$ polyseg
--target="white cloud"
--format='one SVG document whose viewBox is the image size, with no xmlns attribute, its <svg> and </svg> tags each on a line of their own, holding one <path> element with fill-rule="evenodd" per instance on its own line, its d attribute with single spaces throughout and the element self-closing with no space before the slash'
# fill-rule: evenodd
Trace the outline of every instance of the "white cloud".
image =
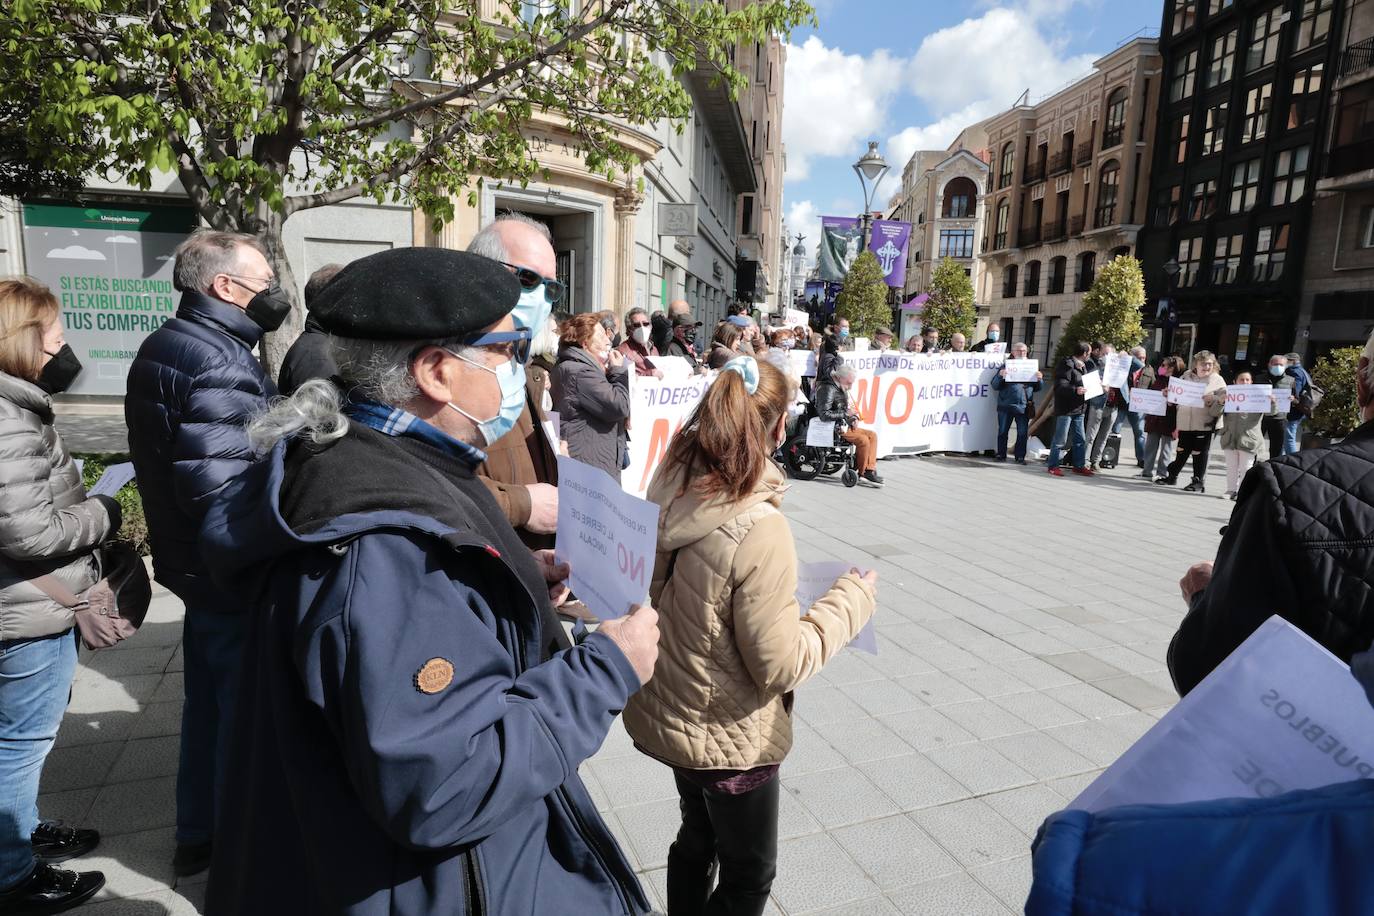
<svg viewBox="0 0 1374 916">
<path fill-rule="evenodd" d="M 107 260 L 104 253 L 77 245 L 62 248 L 50 250 L 45 257 L 49 259 L 90 260 L 97 261 L 103 261 Z"/>
<path fill-rule="evenodd" d="M 130 236 L 124 235 L 114 235 L 106 237 L 105 241 L 112 244 L 138 244 L 137 240 Z"/>
<path fill-rule="evenodd" d="M 788 45 L 783 130 L 787 151 L 789 180 L 806 179 L 814 157 L 843 156 L 860 157 L 869 139 L 875 139 L 886 123 L 889 104 L 899 88 L 908 62 L 880 49 L 867 56 L 851 54 L 827 46 L 813 34 L 801 46 Z"/>
<path fill-rule="evenodd" d="M 966 128 L 996 113 L 1002 107 L 990 100 L 983 100 L 944 116 L 928 125 L 908 127 L 888 138 L 884 146 L 889 160 L 898 169 L 902 168 L 916 151 L 945 149 Z"/>
<path fill-rule="evenodd" d="M 787 207 L 786 225 L 790 235 L 788 246 L 796 245 L 796 235 L 806 236 L 803 242 L 807 252 L 807 260 L 808 266 L 812 259 L 811 255 L 820 236 L 821 226 L 820 219 L 822 215 L 810 199 L 793 202 Z"/>
</svg>

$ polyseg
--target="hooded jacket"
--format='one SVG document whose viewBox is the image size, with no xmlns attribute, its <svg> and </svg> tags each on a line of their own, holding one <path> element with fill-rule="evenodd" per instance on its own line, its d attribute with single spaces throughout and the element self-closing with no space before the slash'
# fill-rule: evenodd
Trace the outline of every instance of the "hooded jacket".
<svg viewBox="0 0 1374 916">
<path fill-rule="evenodd" d="M 210 502 L 225 485 L 255 460 L 246 433 L 247 420 L 264 409 L 277 390 L 252 351 L 264 332 L 240 308 L 197 292 L 185 292 L 176 315 L 145 339 L 129 371 L 124 408 L 131 452 L 149 529 L 156 578 L 192 608 L 236 613 L 243 611 L 210 582 L 197 542 L 200 525 Z"/>
<path fill-rule="evenodd" d="M 73 627 L 74 611 L 54 601 L 27 580 L 44 573 L 53 575 L 74 593 L 79 594 L 97 582 L 101 571 L 92 551 L 112 534 L 119 524 L 117 502 L 86 496 L 79 470 L 55 428 L 51 400 L 38 386 L 0 371 L 0 625 L 0 642 L 53 635 Z"/>
<path fill-rule="evenodd" d="M 852 573 L 844 575 L 804 615 L 796 600 L 797 558 L 790 527 L 780 509 L 786 478 L 771 461 L 753 492 L 736 502 L 704 497 L 696 488 L 683 489 L 683 469 L 665 462 L 650 484 L 648 498 L 660 506 L 656 563 L 649 594 L 660 616 L 660 651 L 653 678 L 631 700 L 624 714 L 626 729 L 642 751 L 670 765 L 691 769 L 744 769 L 782 762 L 792 746 L 792 727 L 787 696 L 850 642 L 874 613 L 874 590 Z"/>
<path fill-rule="evenodd" d="M 626 422 L 630 416 L 629 387 L 629 363 L 624 363 L 618 368 L 604 369 L 591 353 L 582 347 L 561 347 L 552 377 L 552 393 L 555 406 L 560 415 L 560 436 L 567 444 L 570 457 L 601 469 L 618 482 L 626 447 Z"/>
<path fill-rule="evenodd" d="M 227 487 L 207 516 L 202 536 L 220 581 L 236 583 L 238 600 L 252 609 L 207 896 L 209 914 L 343 914 L 347 916 L 425 916 L 438 913 L 537 916 L 549 913 L 641 914 L 649 908 L 642 890 L 576 773 L 578 766 L 601 746 L 613 718 L 640 684 L 631 665 L 607 635 L 593 634 L 578 647 L 551 654 L 547 629 L 552 615 L 541 574 L 470 465 L 430 444 L 351 423 L 346 437 L 322 449 L 282 445 Z"/>
</svg>

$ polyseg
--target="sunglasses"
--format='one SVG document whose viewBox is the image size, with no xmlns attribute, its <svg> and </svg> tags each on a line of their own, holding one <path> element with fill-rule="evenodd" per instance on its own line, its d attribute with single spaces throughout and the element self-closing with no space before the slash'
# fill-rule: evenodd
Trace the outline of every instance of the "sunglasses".
<svg viewBox="0 0 1374 916">
<path fill-rule="evenodd" d="M 475 347 L 496 347 L 504 344 L 509 346 L 512 358 L 521 364 L 527 364 L 530 355 L 532 342 L 532 331 L 527 328 L 518 328 L 513 331 L 472 334 L 459 340 L 463 345 Z"/>
<path fill-rule="evenodd" d="M 499 262 L 512 271 L 524 290 L 534 290 L 542 284 L 544 288 L 545 297 L 548 303 L 554 304 L 562 300 L 565 290 L 565 286 L 562 282 L 552 278 L 548 278 L 531 269 L 506 262 Z"/>
</svg>

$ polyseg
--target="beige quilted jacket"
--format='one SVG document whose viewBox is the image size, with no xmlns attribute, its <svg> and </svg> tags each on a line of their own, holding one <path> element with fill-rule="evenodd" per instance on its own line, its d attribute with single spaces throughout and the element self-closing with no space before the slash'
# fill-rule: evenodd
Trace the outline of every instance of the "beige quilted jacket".
<svg viewBox="0 0 1374 916">
<path fill-rule="evenodd" d="M 631 698 L 623 716 L 627 730 L 642 751 L 671 765 L 692 769 L 743 769 L 782 762 L 792 745 L 789 693 L 811 676 L 851 640 L 874 613 L 875 592 L 851 573 L 843 577 L 802 617 L 795 596 L 798 561 L 790 528 L 779 508 L 785 483 L 782 472 L 771 463 L 753 494 L 734 504 L 704 499 L 694 489 L 681 494 L 681 470 L 665 466 L 654 478 L 647 497 L 661 506 L 657 557 L 650 595 L 660 615 L 660 651 L 653 678 Z M 664 584 L 674 550 L 673 573 Z"/>
</svg>

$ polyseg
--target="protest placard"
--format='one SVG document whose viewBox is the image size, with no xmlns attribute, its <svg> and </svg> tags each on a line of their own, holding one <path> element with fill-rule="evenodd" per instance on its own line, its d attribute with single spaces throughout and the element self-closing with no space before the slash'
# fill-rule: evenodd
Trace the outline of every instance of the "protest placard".
<svg viewBox="0 0 1374 916">
<path fill-rule="evenodd" d="M 1292 388 L 1274 388 L 1273 393 L 1275 409 L 1280 416 L 1286 416 L 1291 408 L 1292 396 Z"/>
<path fill-rule="evenodd" d="M 1002 354 L 1006 352 L 1006 342 L 992 342 L 985 345 L 983 352 L 994 354 Z"/>
<path fill-rule="evenodd" d="M 833 586 L 840 576 L 857 567 L 853 564 L 836 561 L 821 561 L 812 563 L 799 563 L 798 570 L 796 597 L 800 607 L 800 614 L 804 617 L 815 603 Z M 877 656 L 878 650 L 873 622 L 871 618 L 850 643 L 849 647 L 861 650 Z M 861 576 L 868 571 L 859 568 Z"/>
<path fill-rule="evenodd" d="M 1104 394 L 1105 390 L 1102 381 L 1102 377 L 1099 371 L 1092 371 L 1094 372 L 1084 373 L 1082 385 L 1084 392 L 1083 396 L 1085 400 L 1091 400 Z"/>
<path fill-rule="evenodd" d="M 674 380 L 681 381 L 690 378 L 694 373 L 693 367 L 684 357 L 661 355 L 650 358 L 653 365 L 662 372 L 665 380 Z"/>
<path fill-rule="evenodd" d="M 1202 397 L 1206 393 L 1207 383 L 1202 381 L 1188 380 L 1175 377 L 1170 377 L 1166 397 L 1167 402 L 1182 406 L 1200 408 L 1206 407 Z"/>
<path fill-rule="evenodd" d="M 87 497 L 100 496 L 114 497 L 118 491 L 135 477 L 134 466 L 130 461 L 107 466 L 99 480 L 87 493 Z"/>
<path fill-rule="evenodd" d="M 822 420 L 818 418 L 812 418 L 808 424 L 806 446 L 811 447 L 829 448 L 834 446 L 835 438 L 835 422 Z"/>
<path fill-rule="evenodd" d="M 1032 382 L 1036 380 L 1036 376 L 1039 371 L 1039 364 L 1037 359 L 1008 359 L 1005 363 L 1006 372 L 1005 381 L 1010 382 Z"/>
<path fill-rule="evenodd" d="M 788 308 L 784 310 L 784 320 L 787 327 L 795 329 L 797 327 L 809 328 L 809 317 L 807 312 L 800 310 Z"/>
<path fill-rule="evenodd" d="M 805 378 L 814 378 L 816 374 L 816 355 L 814 351 L 793 349 L 788 354 L 791 366 L 791 374 Z"/>
<path fill-rule="evenodd" d="M 1130 390 L 1130 411 L 1137 413 L 1152 416 L 1165 416 L 1167 412 L 1167 405 L 1164 391 L 1137 388 Z"/>
<path fill-rule="evenodd" d="M 1226 401 L 1223 409 L 1225 413 L 1268 413 L 1272 406 L 1271 396 L 1274 389 L 1269 385 L 1238 385 L 1232 384 L 1226 388 Z"/>
<path fill-rule="evenodd" d="M 701 400 L 711 381 L 705 375 L 695 375 L 683 380 L 643 378 L 631 391 L 631 433 L 628 444 L 630 462 L 628 468 L 621 472 L 621 481 L 626 491 L 641 496 L 646 492 L 653 475 L 666 453 L 672 438 Z"/>
<path fill-rule="evenodd" d="M 630 495 L 604 471 L 562 455 L 558 459 L 559 497 L 555 557 L 572 568 L 568 583 L 574 594 L 602 619 L 620 617 L 647 600 L 655 559 L 659 505 Z"/>
<path fill-rule="evenodd" d="M 1362 686 L 1344 664 L 1283 618 L 1273 616 L 1078 796 L 1069 807 L 1093 812 L 1120 805 L 1176 803 L 1231 797 L 1270 797 L 1291 791 L 1374 777 L 1374 712 Z"/>
<path fill-rule="evenodd" d="M 1132 355 L 1128 353 L 1115 353 L 1107 358 L 1106 365 L 1103 375 L 1103 383 L 1105 388 L 1120 388 L 1126 384 L 1132 364 Z"/>
</svg>

